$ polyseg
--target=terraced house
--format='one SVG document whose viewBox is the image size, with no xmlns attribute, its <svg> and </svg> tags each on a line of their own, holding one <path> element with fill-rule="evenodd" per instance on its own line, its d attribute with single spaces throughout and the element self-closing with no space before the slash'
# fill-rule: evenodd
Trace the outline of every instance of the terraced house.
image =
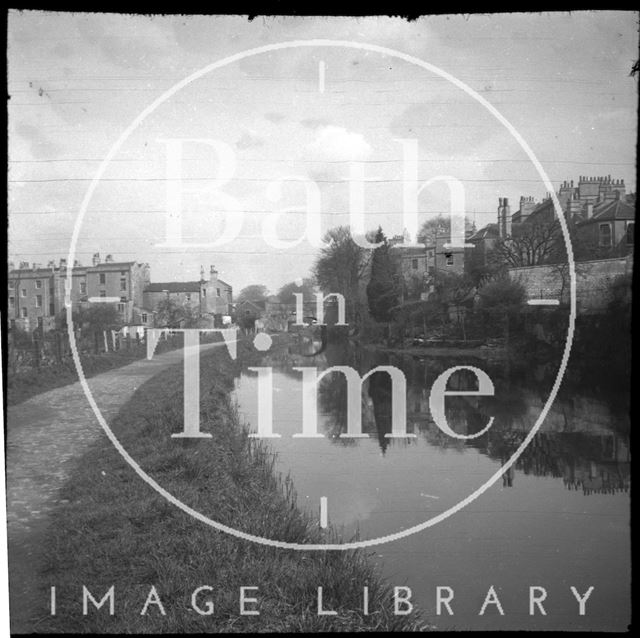
<svg viewBox="0 0 640 638">
<path fill-rule="evenodd" d="M 48 331 L 56 328 L 56 321 L 64 309 L 67 262 L 62 258 L 57 265 L 51 260 L 45 268 L 36 263 L 20 262 L 18 269 L 9 264 L 8 283 L 8 327 L 17 327 L 27 331 L 39 330 Z M 139 323 L 142 312 L 143 290 L 149 281 L 149 265 L 133 261 L 115 262 L 109 254 L 102 263 L 99 253 L 94 253 L 92 266 L 83 266 L 76 261 L 72 270 L 72 285 L 70 293 L 72 308 L 87 305 L 96 299 L 107 298 L 113 299 L 123 324 Z"/>
</svg>

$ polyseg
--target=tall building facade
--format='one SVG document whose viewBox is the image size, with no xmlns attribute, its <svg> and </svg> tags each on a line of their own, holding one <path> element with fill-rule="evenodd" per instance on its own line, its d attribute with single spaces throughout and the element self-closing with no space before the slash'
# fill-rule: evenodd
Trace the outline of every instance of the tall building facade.
<svg viewBox="0 0 640 638">
<path fill-rule="evenodd" d="M 55 328 L 57 320 L 64 310 L 67 273 L 67 262 L 62 258 L 57 266 L 53 261 L 43 268 L 38 264 L 20 263 L 17 269 L 11 263 L 8 275 L 8 327 L 16 327 L 28 331 L 37 330 L 48 331 Z M 142 309 L 144 287 L 149 281 L 149 265 L 133 261 L 115 262 L 109 254 L 102 263 L 98 252 L 93 257 L 92 266 L 83 266 L 76 262 L 72 269 L 72 283 L 70 293 L 72 308 L 79 308 L 103 298 L 113 299 L 123 324 L 135 323 Z"/>
</svg>

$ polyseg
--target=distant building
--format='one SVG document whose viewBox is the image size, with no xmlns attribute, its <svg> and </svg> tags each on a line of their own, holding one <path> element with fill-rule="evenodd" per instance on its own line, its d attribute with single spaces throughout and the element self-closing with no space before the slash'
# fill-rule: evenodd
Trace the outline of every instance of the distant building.
<svg viewBox="0 0 640 638">
<path fill-rule="evenodd" d="M 466 249 L 463 247 L 457 247 L 447 246 L 452 239 L 447 235 L 435 237 L 435 243 L 433 255 L 433 266 L 435 270 L 435 277 L 440 272 L 456 274 L 463 274 L 465 269 L 465 257 Z"/>
<path fill-rule="evenodd" d="M 389 254 L 396 264 L 403 283 L 403 297 L 406 299 L 414 299 L 419 298 L 420 294 L 426 290 L 429 273 L 429 258 L 433 259 L 435 247 L 428 248 L 424 245 L 418 246 L 404 246 L 398 243 L 393 243 L 389 249 Z"/>
<path fill-rule="evenodd" d="M 496 242 L 499 238 L 499 225 L 496 223 L 490 223 L 483 227 L 467 239 L 468 243 L 474 244 L 474 248 L 471 252 L 470 257 L 474 264 L 481 266 L 486 266 L 489 260 L 489 256 L 494 247 Z"/>
<path fill-rule="evenodd" d="M 30 268 L 28 262 L 21 262 L 19 268 L 10 270 L 8 274 L 8 303 L 7 310 L 8 328 L 18 327 L 24 330 L 31 331 L 39 328 L 45 332 L 55 327 L 55 318 L 60 309 L 60 300 L 56 297 L 57 281 L 60 277 L 55 267 L 43 268 L 35 262 Z"/>
<path fill-rule="evenodd" d="M 576 185 L 573 180 L 563 182 L 556 195 L 563 212 L 564 218 L 578 245 L 574 247 L 575 258 L 579 260 L 625 256 L 633 251 L 635 223 L 635 195 L 627 194 L 624 180 L 614 179 L 609 175 L 596 177 L 580 176 Z M 553 199 L 548 192 L 543 201 L 537 202 L 530 196 L 521 196 L 518 210 L 511 214 L 508 198 L 499 198 L 497 223 L 487 225 L 472 236 L 469 241 L 475 244 L 474 259 L 486 262 L 486 257 L 498 239 L 517 238 L 530 230 L 533 225 L 549 225 L 558 220 Z M 564 244 L 564 237 L 559 233 L 557 242 Z"/>
<path fill-rule="evenodd" d="M 64 310 L 67 264 L 65 259 L 61 259 L 58 266 L 51 260 L 45 269 L 38 264 L 31 265 L 21 261 L 19 269 L 11 268 L 8 274 L 8 319 L 10 328 L 15 326 L 28 331 L 39 329 L 46 331 L 56 328 L 56 319 Z M 82 266 L 77 261 L 72 269 L 72 283 L 70 294 L 72 309 L 87 306 L 93 298 L 113 298 L 124 324 L 135 322 L 142 308 L 142 291 L 149 279 L 149 265 L 136 262 L 115 262 L 109 254 L 101 264 L 99 252 L 93 255 L 93 266 Z"/>
<path fill-rule="evenodd" d="M 210 268 L 209 279 L 205 278 L 205 271 L 201 268 L 201 276 L 199 281 L 180 282 L 157 282 L 149 283 L 145 286 L 143 296 L 143 305 L 147 321 L 141 322 L 147 324 L 151 318 L 152 313 L 161 301 L 168 298 L 181 306 L 188 306 L 194 314 L 200 318 L 202 324 L 211 327 L 222 325 L 222 317 L 230 314 L 232 302 L 232 287 L 218 277 L 218 272 L 212 264 Z"/>
</svg>

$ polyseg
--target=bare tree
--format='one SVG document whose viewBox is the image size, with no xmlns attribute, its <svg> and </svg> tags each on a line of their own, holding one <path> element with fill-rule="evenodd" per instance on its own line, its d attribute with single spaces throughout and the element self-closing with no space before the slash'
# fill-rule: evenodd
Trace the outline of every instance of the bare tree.
<svg viewBox="0 0 640 638">
<path fill-rule="evenodd" d="M 497 240 L 492 252 L 493 259 L 510 267 L 534 266 L 546 263 L 555 255 L 558 243 L 561 239 L 559 222 L 555 220 L 550 223 L 539 223 L 523 224 L 517 235 Z"/>
</svg>

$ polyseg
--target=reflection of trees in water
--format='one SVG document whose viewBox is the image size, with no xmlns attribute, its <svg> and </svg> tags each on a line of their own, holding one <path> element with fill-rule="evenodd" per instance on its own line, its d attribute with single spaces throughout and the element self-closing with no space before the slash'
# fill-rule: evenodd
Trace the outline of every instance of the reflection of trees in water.
<svg viewBox="0 0 640 638">
<path fill-rule="evenodd" d="M 620 491 L 628 491 L 630 482 L 628 441 L 614 433 L 596 435 L 579 432 L 539 432 L 524 450 L 515 463 L 515 468 L 528 475 L 562 478 L 567 489 L 582 489 L 585 494 L 598 493 L 614 493 Z M 496 428 L 495 423 L 478 447 L 482 452 L 504 464 L 510 458 L 526 437 L 526 431 L 514 431 L 507 428 Z M 511 472 L 507 485 L 512 486 L 513 477 Z"/>
<path fill-rule="evenodd" d="M 526 420 L 533 399 L 544 405 L 558 368 L 550 366 L 527 369 L 456 358 L 428 358 L 421 360 L 415 357 L 379 353 L 362 347 L 351 347 L 330 342 L 321 356 L 310 358 L 286 351 L 269 353 L 261 365 L 272 365 L 293 378 L 300 379 L 300 374 L 290 369 L 295 366 L 313 365 L 320 370 L 337 365 L 350 365 L 362 375 L 378 365 L 394 365 L 404 372 L 407 383 L 407 422 L 409 431 L 417 432 L 432 446 L 463 451 L 471 447 L 504 465 L 523 441 L 532 424 Z M 559 393 L 553 409 L 557 419 L 559 411 L 564 415 L 565 431 L 538 433 L 512 467 L 503 474 L 503 486 L 513 486 L 515 469 L 530 475 L 561 478 L 568 489 L 580 489 L 586 494 L 615 492 L 629 489 L 628 417 L 618 403 L 603 399 L 602 404 L 607 408 L 600 419 L 595 419 L 595 432 L 587 430 L 592 426 L 583 420 L 592 406 L 586 398 L 576 393 Z M 473 365 L 487 372 L 496 387 L 492 397 L 447 397 L 445 405 L 448 423 L 457 433 L 471 435 L 482 430 L 491 416 L 495 417 L 494 424 L 484 436 L 467 441 L 447 436 L 432 421 L 429 409 L 429 394 L 434 381 L 444 371 L 455 365 Z M 390 444 L 411 443 L 406 439 L 388 439 L 383 436 L 391 431 L 391 380 L 385 372 L 376 372 L 363 383 L 362 402 L 362 431 L 376 437 L 383 454 Z M 328 416 L 323 427 L 334 442 L 345 446 L 358 444 L 356 440 L 337 436 L 347 430 L 347 385 L 343 374 L 334 373 L 322 379 L 318 392 L 319 409 Z M 452 376 L 448 385 L 449 390 L 477 390 L 477 380 L 471 372 L 459 371 Z"/>
<path fill-rule="evenodd" d="M 363 384 L 362 419 L 362 432 L 376 436 L 382 453 L 386 452 L 391 440 L 384 435 L 392 432 L 391 411 L 391 402 L 392 384 L 389 375 L 385 372 L 374 372 Z M 345 445 L 354 445 L 357 440 L 349 438 L 339 438 L 340 434 L 347 431 L 347 381 L 341 373 L 333 373 L 323 379 L 320 383 L 318 394 L 319 404 L 323 413 L 331 417 L 327 425 L 329 437 L 333 437 L 333 441 Z"/>
</svg>

